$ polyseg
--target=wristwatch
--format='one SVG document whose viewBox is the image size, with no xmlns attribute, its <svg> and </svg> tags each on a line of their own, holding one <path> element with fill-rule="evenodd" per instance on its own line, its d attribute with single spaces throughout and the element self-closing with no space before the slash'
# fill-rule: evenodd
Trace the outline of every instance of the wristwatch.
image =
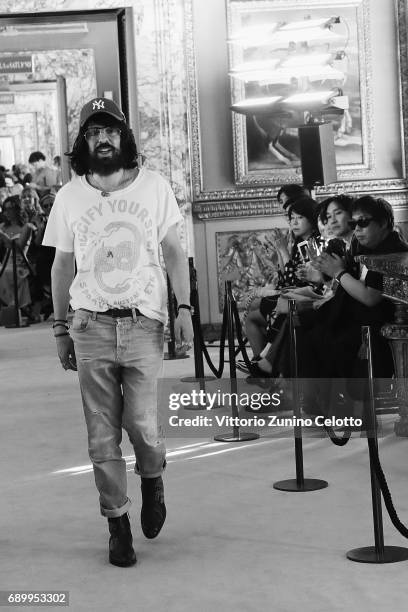
<svg viewBox="0 0 408 612">
<path fill-rule="evenodd" d="M 335 280 L 340 284 L 340 281 L 343 275 L 347 273 L 347 270 L 342 270 L 335 276 Z"/>
</svg>

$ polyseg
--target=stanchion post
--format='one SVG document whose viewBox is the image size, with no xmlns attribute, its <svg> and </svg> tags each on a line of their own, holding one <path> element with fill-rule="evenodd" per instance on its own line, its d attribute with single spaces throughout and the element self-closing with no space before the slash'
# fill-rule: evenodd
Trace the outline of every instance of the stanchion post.
<svg viewBox="0 0 408 612">
<path fill-rule="evenodd" d="M 190 257 L 189 260 L 190 282 L 190 299 L 193 309 L 192 318 L 194 334 L 194 351 L 195 373 L 195 377 L 199 379 L 204 377 L 204 364 L 197 327 L 201 325 L 200 318 L 200 313 L 198 295 L 197 276 L 192 257 Z"/>
<path fill-rule="evenodd" d="M 369 326 L 362 326 L 362 342 L 364 347 L 368 365 L 368 404 L 365 413 L 367 415 L 366 422 L 366 433 L 368 442 L 372 438 L 371 445 L 369 442 L 370 473 L 372 504 L 374 536 L 375 545 L 371 546 L 358 548 L 348 551 L 346 555 L 348 559 L 357 562 L 382 564 L 408 560 L 408 549 L 396 546 L 384 546 L 381 491 L 375 470 L 373 453 L 378 454 L 378 445 L 377 424 L 375 410 L 374 376 L 372 362 L 371 330 Z"/>
<path fill-rule="evenodd" d="M 197 273 L 194 265 L 194 261 L 192 257 L 189 257 L 190 293 L 190 301 L 192 308 L 192 320 L 194 335 L 193 344 L 195 375 L 194 377 L 183 377 L 180 382 L 200 382 L 200 389 L 204 389 L 204 382 L 207 380 L 215 380 L 215 376 L 204 376 L 204 364 L 203 355 L 200 343 L 200 330 L 201 326 L 199 302 L 198 292 Z M 194 409 L 194 407 L 190 407 L 189 409 Z"/>
<path fill-rule="evenodd" d="M 237 380 L 236 376 L 235 347 L 234 324 L 232 301 L 233 299 L 231 280 L 225 280 L 225 299 L 227 302 L 227 331 L 228 343 L 229 361 L 230 379 L 231 401 L 233 424 L 233 430 L 232 435 L 224 434 L 216 435 L 213 440 L 225 442 L 237 442 L 253 440 L 259 438 L 259 434 L 244 432 L 246 433 L 240 433 L 238 421 L 239 421 L 239 413 L 237 403 Z"/>
<path fill-rule="evenodd" d="M 328 487 L 327 481 L 318 479 L 304 479 L 303 454 L 303 448 L 301 418 L 299 395 L 297 356 L 297 345 L 296 326 L 298 322 L 298 317 L 296 309 L 296 301 L 291 298 L 288 302 L 289 329 L 290 339 L 290 367 L 292 382 L 295 421 L 294 430 L 295 461 L 296 475 L 296 479 L 291 479 L 274 482 L 273 487 L 278 490 L 293 492 L 301 492 L 317 490 Z"/>
<path fill-rule="evenodd" d="M 12 253 L 13 275 L 14 302 L 15 308 L 15 327 L 20 327 L 20 314 L 18 292 L 18 287 L 17 266 L 17 262 L 16 245 L 14 240 L 12 240 Z"/>
</svg>

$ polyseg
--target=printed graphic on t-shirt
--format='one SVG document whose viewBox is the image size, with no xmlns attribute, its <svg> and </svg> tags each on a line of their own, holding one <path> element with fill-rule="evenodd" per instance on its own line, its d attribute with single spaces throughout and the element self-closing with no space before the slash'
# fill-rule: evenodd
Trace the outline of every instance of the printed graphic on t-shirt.
<svg viewBox="0 0 408 612">
<path fill-rule="evenodd" d="M 161 291 L 162 285 L 162 276 L 161 269 L 157 269 L 157 246 L 153 239 L 153 220 L 148 210 L 139 203 L 125 199 L 107 198 L 87 210 L 73 226 L 78 248 L 78 274 L 74 286 L 79 287 L 82 294 L 99 308 L 114 307 L 125 307 L 139 305 L 145 297 Z"/>
<path fill-rule="evenodd" d="M 74 250 L 77 267 L 77 274 L 70 288 L 72 309 L 83 308 L 100 311 L 112 308 L 138 307 L 142 313 L 165 322 L 167 314 L 167 294 L 165 281 L 159 258 L 159 244 L 171 226 L 181 219 L 176 199 L 167 182 L 155 172 L 142 169 L 134 183 L 129 187 L 105 197 L 100 192 L 89 187 L 84 177 L 76 177 L 58 193 L 51 213 L 43 243 L 67 251 Z"/>
</svg>

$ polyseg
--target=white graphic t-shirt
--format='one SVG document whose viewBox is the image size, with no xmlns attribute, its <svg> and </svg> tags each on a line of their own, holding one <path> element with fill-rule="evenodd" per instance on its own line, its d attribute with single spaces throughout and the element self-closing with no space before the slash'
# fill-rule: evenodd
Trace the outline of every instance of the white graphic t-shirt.
<svg viewBox="0 0 408 612">
<path fill-rule="evenodd" d="M 103 311 L 113 308 L 138 308 L 145 316 L 166 322 L 167 316 L 167 289 L 159 258 L 159 245 L 170 227 L 183 219 L 169 183 L 156 172 L 142 168 L 133 183 L 122 190 L 114 191 L 103 197 L 100 192 L 89 185 L 85 177 L 75 177 L 58 192 L 49 217 L 42 245 L 51 246 L 66 252 L 74 252 L 77 264 L 77 273 L 70 289 L 71 305 L 74 310 L 82 308 L 94 311 Z"/>
</svg>

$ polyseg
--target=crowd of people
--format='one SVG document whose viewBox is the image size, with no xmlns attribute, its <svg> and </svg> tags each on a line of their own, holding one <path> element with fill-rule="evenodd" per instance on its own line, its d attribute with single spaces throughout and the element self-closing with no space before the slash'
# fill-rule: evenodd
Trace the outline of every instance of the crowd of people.
<svg viewBox="0 0 408 612">
<path fill-rule="evenodd" d="M 331 196 L 319 204 L 297 186 L 282 187 L 277 196 L 286 213 L 289 229 L 287 236 L 279 230 L 271 230 L 270 242 L 279 254 L 279 281 L 273 286 L 266 286 L 259 299 L 253 300 L 245 321 L 245 332 L 253 352 L 253 357 L 249 367 L 243 362 L 238 362 L 237 367 L 248 374 L 247 382 L 259 384 L 262 379 L 291 376 L 291 370 L 289 357 L 288 300 L 294 298 L 300 324 L 297 330 L 297 364 L 299 377 L 314 381 L 309 390 L 305 383 L 302 396 L 305 412 L 322 413 L 330 403 L 327 395 L 330 385 L 321 385 L 320 402 L 316 398 L 318 389 L 316 379 L 348 381 L 364 375 L 359 367 L 359 355 L 361 344 L 361 326 L 370 325 L 372 333 L 374 377 L 389 378 L 393 373 L 393 360 L 388 344 L 380 334 L 381 325 L 393 319 L 393 305 L 382 296 L 382 275 L 369 270 L 358 261 L 358 255 L 394 253 L 408 251 L 408 244 L 395 228 L 393 210 L 386 200 L 368 195 L 358 198 L 345 194 Z M 348 389 L 353 385 L 346 383 Z"/>
<path fill-rule="evenodd" d="M 18 306 L 31 324 L 47 318 L 52 313 L 51 289 L 51 269 L 54 257 L 54 249 L 41 246 L 49 214 L 57 192 L 61 186 L 60 156 L 54 157 L 53 166 L 48 165 L 43 152 L 35 151 L 29 155 L 28 164 L 15 164 L 10 170 L 0 165 L 0 308 L 15 305 L 17 296 Z M 13 243 L 15 248 L 17 286 L 15 288 L 13 260 Z"/>
</svg>

